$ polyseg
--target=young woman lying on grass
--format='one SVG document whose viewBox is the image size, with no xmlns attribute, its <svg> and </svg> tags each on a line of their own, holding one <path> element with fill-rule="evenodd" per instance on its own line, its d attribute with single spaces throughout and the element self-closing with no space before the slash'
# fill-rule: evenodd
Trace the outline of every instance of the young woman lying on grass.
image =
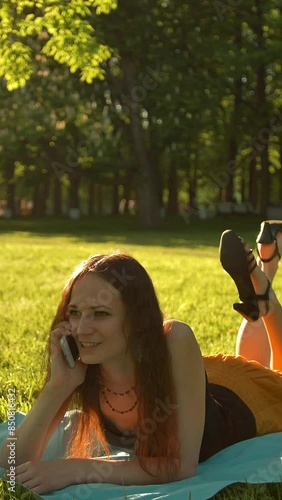
<svg viewBox="0 0 282 500">
<path fill-rule="evenodd" d="M 221 236 L 220 253 L 221 263 L 236 283 L 241 300 L 240 305 L 233 306 L 250 321 L 262 318 L 268 337 L 271 350 L 272 369 L 239 357 L 219 355 L 203 357 L 193 332 L 187 324 L 176 320 L 164 321 L 151 280 L 143 267 L 129 255 L 119 253 L 93 256 L 80 264 L 66 284 L 51 330 L 49 341 L 49 369 L 44 387 L 36 403 L 17 429 L 16 467 L 16 480 L 37 493 L 42 494 L 74 484 L 100 482 L 128 485 L 139 485 L 175 481 L 195 476 L 199 462 L 203 461 L 229 445 L 259 435 L 282 431 L 282 310 L 265 274 L 255 263 L 253 256 L 240 238 L 231 231 L 227 231 Z M 69 442 L 68 459 L 40 461 L 48 441 L 73 402 L 79 410 L 76 428 Z M 72 334 L 78 344 L 79 356 L 74 368 L 68 368 L 60 346 L 60 338 Z M 108 458 L 111 444 L 130 451 L 129 459 L 116 460 Z M 7 440 L 1 448 L 0 465 L 7 466 L 9 451 Z"/>
</svg>

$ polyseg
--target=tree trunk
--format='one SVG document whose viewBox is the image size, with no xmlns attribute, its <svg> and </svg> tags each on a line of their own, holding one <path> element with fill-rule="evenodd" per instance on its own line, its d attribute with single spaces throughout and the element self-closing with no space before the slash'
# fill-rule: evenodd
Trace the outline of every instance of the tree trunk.
<svg viewBox="0 0 282 500">
<path fill-rule="evenodd" d="M 253 146 L 251 158 L 249 168 L 249 187 L 248 185 L 249 194 L 248 198 L 252 206 L 255 210 L 257 209 L 258 199 L 258 195 L 257 174 L 256 168 L 257 162 L 257 152 L 255 147 Z"/>
<path fill-rule="evenodd" d="M 149 156 L 153 179 L 155 192 L 157 193 L 159 205 L 161 207 L 163 207 L 163 184 L 159 166 L 159 157 L 158 150 L 155 146 L 155 148 L 150 150 Z"/>
<path fill-rule="evenodd" d="M 236 172 L 236 158 L 238 150 L 238 142 L 240 115 L 240 110 L 242 99 L 242 85 L 241 74 L 240 77 L 236 79 L 234 90 L 234 107 L 230 133 L 228 152 L 228 161 L 226 169 L 226 172 L 228 176 L 228 180 L 226 186 L 226 202 L 233 202 L 234 198 L 234 179 Z M 235 36 L 235 44 L 239 55 L 241 50 L 242 44 L 242 26 L 240 22 L 240 28 L 238 32 Z"/>
<path fill-rule="evenodd" d="M 45 176 L 44 180 L 43 180 L 40 192 L 39 209 L 39 215 L 44 217 L 45 215 L 46 217 L 47 205 L 47 201 L 49 196 L 50 184 L 50 178 L 47 176 Z"/>
<path fill-rule="evenodd" d="M 226 199 L 226 193 L 225 191 L 221 186 L 218 191 L 218 196 L 217 198 L 218 202 L 224 202 Z"/>
<path fill-rule="evenodd" d="M 14 217 L 16 214 L 15 192 L 14 172 L 15 168 L 14 164 L 11 164 L 7 170 L 7 174 L 6 179 L 7 177 L 6 198 L 7 205 L 6 208 L 6 212 L 8 217 Z"/>
<path fill-rule="evenodd" d="M 53 192 L 53 207 L 54 215 L 57 216 L 61 216 L 62 214 L 62 189 L 61 180 L 56 176 L 54 177 Z"/>
<path fill-rule="evenodd" d="M 38 180 L 36 180 L 33 185 L 33 210 L 32 212 L 34 216 L 39 216 L 40 208 L 40 192 L 41 188 L 40 181 Z"/>
<path fill-rule="evenodd" d="M 46 214 L 46 204 L 49 192 L 49 179 L 46 178 L 43 182 L 41 179 L 37 179 L 34 184 L 33 203 L 33 215 L 40 217 L 45 216 Z"/>
<path fill-rule="evenodd" d="M 125 53 L 121 55 L 121 65 L 123 73 L 125 91 L 128 96 L 122 96 L 124 106 L 128 107 L 130 119 L 130 126 L 133 142 L 136 158 L 139 165 L 137 184 L 136 188 L 138 201 L 138 211 L 142 227 L 147 228 L 161 226 L 161 220 L 160 205 L 156 188 L 153 168 L 146 148 L 145 136 L 140 115 L 140 107 L 138 103 L 134 101 L 132 92 L 134 88 L 135 80 L 135 71 L 134 64 L 130 56 Z"/>
<path fill-rule="evenodd" d="M 167 214 L 173 216 L 179 215 L 178 214 L 178 182 L 177 169 L 175 161 L 172 160 L 170 164 L 169 171 L 169 186 L 168 184 L 169 192 L 167 211 Z"/>
<path fill-rule="evenodd" d="M 80 172 L 77 166 L 69 175 L 70 184 L 69 193 L 69 208 L 71 209 L 75 209 L 79 210 L 80 206 L 79 199 L 79 186 L 81 178 Z"/>
<path fill-rule="evenodd" d="M 188 204 L 190 208 L 194 210 L 198 210 L 197 193 L 197 179 L 195 175 L 191 175 L 189 176 L 188 177 L 188 200 L 189 198 Z"/>
<path fill-rule="evenodd" d="M 103 215 L 103 186 L 100 184 L 98 184 L 97 187 L 97 200 L 98 204 L 97 209 L 98 215 Z"/>
<path fill-rule="evenodd" d="M 225 192 L 225 202 L 234 202 L 234 179 L 236 168 L 234 168 L 236 160 L 238 145 L 236 138 L 236 131 L 237 127 L 235 126 L 230 134 L 232 134 L 229 141 L 228 160 L 227 166 L 228 165 L 226 173 L 227 173 L 227 180 Z"/>
<path fill-rule="evenodd" d="M 94 206 L 95 202 L 95 184 L 94 180 L 90 180 L 89 184 L 88 185 L 88 208 L 87 212 L 89 216 L 93 216 L 95 212 Z"/>
<path fill-rule="evenodd" d="M 132 172 L 132 170 L 128 170 L 125 174 L 124 178 L 123 187 L 123 197 L 125 201 L 123 211 L 124 215 L 129 213 L 129 201 L 131 198 L 131 194 L 132 186 L 134 182 L 134 176 Z"/>
<path fill-rule="evenodd" d="M 269 163 L 269 142 L 268 140 L 261 152 L 261 167 L 262 165 L 261 174 L 261 188 L 260 190 L 261 194 L 259 212 L 262 217 L 267 217 L 267 211 L 270 201 L 270 192 L 271 184 L 270 180 Z"/>
<path fill-rule="evenodd" d="M 263 126 L 260 130 L 258 136 L 262 170 L 261 171 L 261 184 L 259 206 L 259 212 L 262 217 L 265 217 L 267 213 L 267 209 L 270 199 L 270 184 L 269 161 L 269 134 L 263 134 L 263 130 L 269 130 L 269 121 L 259 121 Z M 268 110 L 266 96 L 266 67 L 264 63 L 261 63 L 258 69 L 257 76 L 257 108 L 260 112 L 260 116 L 264 119 L 268 114 Z M 262 0 L 256 0 L 257 22 L 255 25 L 255 34 L 256 32 L 258 46 L 261 53 L 265 48 L 265 42 L 263 30 L 263 26 L 264 22 L 262 8 Z"/>
<path fill-rule="evenodd" d="M 241 202 L 245 202 L 246 186 L 246 180 L 244 176 L 244 172 L 242 169 L 241 180 Z"/>
<path fill-rule="evenodd" d="M 118 193 L 119 179 L 119 174 L 117 173 L 115 173 L 113 177 L 112 194 L 112 203 L 111 214 L 114 215 L 118 215 L 119 213 L 119 197 Z"/>
<path fill-rule="evenodd" d="M 189 201 L 188 203 L 191 210 L 195 213 L 197 213 L 198 209 L 198 196 L 197 189 L 198 185 L 199 165 L 199 149 L 198 144 L 196 144 L 195 151 L 195 159 L 194 161 L 191 165 L 188 174 L 188 191 Z"/>
<path fill-rule="evenodd" d="M 128 214 L 129 212 L 129 208 L 130 190 L 130 185 L 128 181 L 126 180 L 123 185 L 123 197 L 124 201 L 123 212 L 124 214 Z"/>
</svg>

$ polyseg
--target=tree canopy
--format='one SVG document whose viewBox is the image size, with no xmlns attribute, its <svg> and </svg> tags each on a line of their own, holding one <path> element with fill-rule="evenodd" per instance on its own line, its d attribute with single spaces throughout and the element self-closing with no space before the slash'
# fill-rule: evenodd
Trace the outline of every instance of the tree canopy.
<svg viewBox="0 0 282 500">
<path fill-rule="evenodd" d="M 21 198 L 32 199 L 34 213 L 60 213 L 67 207 L 91 214 L 109 210 L 117 214 L 120 200 L 124 198 L 126 210 L 130 199 L 136 200 L 143 226 L 158 226 L 164 211 L 176 215 L 182 202 L 195 214 L 201 206 L 219 202 L 247 201 L 264 216 L 270 203 L 278 202 L 281 197 L 281 116 L 281 6 L 279 0 L 249 0 L 245 2 L 195 1 L 184 3 L 179 0 L 137 0 L 133 3 L 110 0 L 2 0 L 0 33 L 1 119 L 0 142 L 0 191 L 11 213 L 18 213 Z"/>
</svg>

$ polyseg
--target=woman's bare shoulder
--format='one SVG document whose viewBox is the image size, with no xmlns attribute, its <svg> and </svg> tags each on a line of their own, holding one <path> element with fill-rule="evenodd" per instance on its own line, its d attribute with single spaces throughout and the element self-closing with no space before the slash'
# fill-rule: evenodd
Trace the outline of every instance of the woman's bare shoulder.
<svg viewBox="0 0 282 500">
<path fill-rule="evenodd" d="M 168 319 L 164 324 L 164 330 L 168 348 L 172 356 L 172 361 L 178 362 L 183 359 L 184 363 L 192 358 L 194 363 L 198 361 L 202 365 L 203 361 L 202 358 L 202 354 L 197 340 L 191 328 L 187 323 L 174 319 Z"/>
<path fill-rule="evenodd" d="M 168 343 L 174 343 L 178 341 L 179 339 L 184 338 L 194 340 L 196 340 L 195 336 L 190 326 L 186 323 L 182 321 L 175 319 L 169 319 L 164 321 L 164 330 Z"/>
</svg>

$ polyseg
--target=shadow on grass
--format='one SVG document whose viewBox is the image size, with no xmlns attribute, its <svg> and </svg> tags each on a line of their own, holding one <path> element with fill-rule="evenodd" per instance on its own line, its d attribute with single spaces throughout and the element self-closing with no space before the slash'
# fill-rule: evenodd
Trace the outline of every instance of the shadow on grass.
<svg viewBox="0 0 282 500">
<path fill-rule="evenodd" d="M 232 228 L 252 244 L 253 240 L 258 232 L 261 219 L 257 216 L 231 216 L 219 217 L 208 220 L 202 220 L 192 217 L 188 225 L 182 217 L 168 218 L 163 221 L 163 225 L 156 229 L 140 229 L 137 217 L 133 216 L 106 216 L 93 218 L 83 217 L 77 222 L 64 217 L 58 218 L 52 217 L 41 219 L 30 217 L 6 220 L 0 218 L 0 235 L 10 235 L 14 233 L 20 233 L 24 236 L 35 237 L 55 237 L 62 236 L 69 237 L 73 240 L 88 242 L 103 242 L 114 241 L 125 244 L 152 246 L 163 246 L 167 247 L 176 246 L 194 248 L 198 246 L 218 246 L 221 233 L 226 229 Z"/>
</svg>

